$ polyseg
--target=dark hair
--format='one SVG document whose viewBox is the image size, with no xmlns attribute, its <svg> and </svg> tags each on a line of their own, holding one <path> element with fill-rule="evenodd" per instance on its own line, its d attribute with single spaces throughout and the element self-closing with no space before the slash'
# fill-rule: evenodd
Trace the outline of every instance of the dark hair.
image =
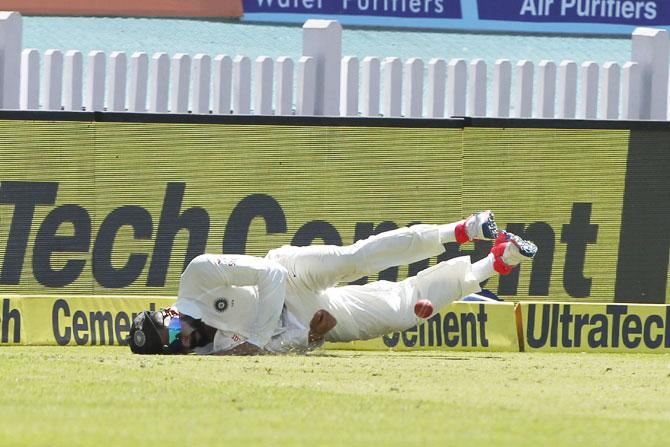
<svg viewBox="0 0 670 447">
<path fill-rule="evenodd" d="M 160 334 L 160 329 L 164 327 L 163 321 L 164 317 L 162 311 L 144 311 L 134 319 L 129 335 L 128 343 L 132 352 L 136 354 L 143 354 L 147 355 L 156 354 L 168 354 L 167 346 L 164 345 Z"/>
</svg>

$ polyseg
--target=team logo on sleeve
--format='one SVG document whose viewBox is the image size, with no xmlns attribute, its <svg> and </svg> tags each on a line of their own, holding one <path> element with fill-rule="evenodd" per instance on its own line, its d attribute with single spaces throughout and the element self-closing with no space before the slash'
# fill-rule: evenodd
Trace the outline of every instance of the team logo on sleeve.
<svg viewBox="0 0 670 447">
<path fill-rule="evenodd" d="M 215 301 L 214 306 L 215 310 L 220 313 L 224 312 L 228 307 L 228 300 L 225 298 L 219 298 Z"/>
</svg>

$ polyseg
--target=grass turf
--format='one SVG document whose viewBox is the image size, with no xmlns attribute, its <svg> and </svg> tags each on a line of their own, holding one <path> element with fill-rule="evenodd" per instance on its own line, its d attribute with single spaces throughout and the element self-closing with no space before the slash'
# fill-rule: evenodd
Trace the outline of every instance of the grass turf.
<svg viewBox="0 0 670 447">
<path fill-rule="evenodd" d="M 0 349 L 0 446 L 182 445 L 281 446 L 309 445 L 324 446 L 409 446 L 449 445 L 484 446 L 667 445 L 670 433 L 670 355 L 482 353 L 431 352 L 399 353 L 324 351 L 305 356 L 267 356 L 261 357 L 135 356 L 120 347 L 7 347 Z"/>
</svg>

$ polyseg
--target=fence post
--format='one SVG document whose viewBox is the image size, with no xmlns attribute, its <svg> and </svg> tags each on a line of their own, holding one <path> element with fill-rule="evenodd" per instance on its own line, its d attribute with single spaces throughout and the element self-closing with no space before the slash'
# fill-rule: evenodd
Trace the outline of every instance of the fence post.
<svg viewBox="0 0 670 447">
<path fill-rule="evenodd" d="M 361 111 L 363 116 L 373 117 L 379 115 L 380 111 L 381 64 L 379 58 L 367 56 L 363 59 L 362 70 L 362 84 Z"/>
<path fill-rule="evenodd" d="M 384 89 L 383 110 L 382 112 L 385 117 L 397 117 L 401 116 L 402 86 L 402 64 L 399 58 L 395 57 L 386 57 L 382 64 L 382 68 L 384 79 Z"/>
<path fill-rule="evenodd" d="M 512 66 L 510 61 L 506 59 L 500 59 L 495 62 L 493 75 L 492 112 L 492 117 L 506 118 L 510 115 L 512 70 Z"/>
<path fill-rule="evenodd" d="M 358 113 L 359 99 L 359 62 L 357 57 L 351 56 L 346 56 L 343 60 L 341 78 L 340 101 L 340 116 L 356 116 Z"/>
<path fill-rule="evenodd" d="M 63 92 L 64 98 L 63 102 L 65 110 L 74 110 L 78 111 L 82 110 L 83 104 L 83 56 L 80 51 L 70 50 L 65 54 L 64 75 L 64 88 Z"/>
<path fill-rule="evenodd" d="M 466 112 L 467 80 L 467 67 L 466 62 L 462 59 L 451 59 L 447 65 L 447 95 L 449 99 L 447 117 L 452 117 L 465 116 Z"/>
<path fill-rule="evenodd" d="M 168 108 L 169 83 L 170 79 L 170 57 L 165 53 L 156 53 L 151 57 L 150 68 L 150 73 L 149 108 L 149 112 L 162 113 L 167 112 Z"/>
<path fill-rule="evenodd" d="M 232 84 L 233 106 L 233 114 L 246 115 L 250 114 L 251 106 L 251 62 L 249 57 L 240 55 L 237 55 L 233 60 L 233 73 Z"/>
<path fill-rule="evenodd" d="M 620 80 L 620 66 L 614 62 L 606 62 L 603 66 L 604 77 L 603 90 L 603 100 L 601 110 L 601 118 L 606 119 L 617 119 L 619 118 Z"/>
<path fill-rule="evenodd" d="M 444 59 L 434 58 L 429 61 L 428 70 L 428 103 L 427 116 L 430 118 L 443 118 L 445 113 L 446 85 L 446 63 Z"/>
<path fill-rule="evenodd" d="M 581 92 L 580 117 L 587 119 L 597 119 L 598 101 L 599 75 L 599 67 L 597 63 L 591 61 L 587 61 L 581 64 Z"/>
<path fill-rule="evenodd" d="M 665 120 L 667 113 L 668 83 L 670 41 L 666 30 L 647 28 L 636 28 L 632 36 L 632 52 L 631 61 L 639 63 L 641 94 L 640 101 L 640 119 Z"/>
<path fill-rule="evenodd" d="M 192 104 L 192 113 L 197 114 L 209 114 L 210 110 L 210 103 L 211 71 L 211 60 L 210 56 L 203 54 L 197 54 L 193 59 L 193 64 L 192 69 L 193 73 L 192 80 L 192 89 L 193 93 Z"/>
<path fill-rule="evenodd" d="M 231 98 L 232 72 L 233 62 L 231 57 L 227 55 L 217 55 L 214 59 L 214 74 L 213 107 L 213 114 L 230 114 L 231 110 Z"/>
<path fill-rule="evenodd" d="M 641 87 L 640 76 L 640 68 L 638 63 L 629 61 L 623 65 L 622 76 L 622 108 L 621 115 L 622 119 L 635 120 L 639 119 L 640 105 L 640 91 Z"/>
<path fill-rule="evenodd" d="M 543 60 L 538 64 L 539 72 L 537 106 L 537 110 L 539 118 L 555 118 L 556 85 L 556 65 L 553 61 Z"/>
<path fill-rule="evenodd" d="M 313 57 L 317 63 L 316 82 L 315 115 L 322 115 L 335 116 L 339 115 L 340 83 L 342 51 L 342 27 L 338 22 L 330 20 L 321 20 L 309 19 L 303 26 L 303 57 Z"/>
<path fill-rule="evenodd" d="M 107 109 L 113 111 L 125 111 L 127 80 L 127 58 L 124 52 L 115 51 L 111 53 L 109 60 L 110 66 L 109 68 Z"/>
<path fill-rule="evenodd" d="M 86 110 L 89 112 L 100 111 L 104 110 L 106 67 L 106 61 L 105 52 L 94 50 L 89 52 L 88 57 L 88 74 L 87 93 L 85 103 Z"/>
<path fill-rule="evenodd" d="M 173 56 L 171 63 L 172 83 L 170 93 L 170 113 L 187 113 L 189 106 L 190 81 L 191 69 L 191 59 L 188 54 L 178 53 Z"/>
<path fill-rule="evenodd" d="M 558 118 L 571 119 L 576 118 L 577 76 L 577 65 L 574 61 L 566 60 L 561 62 L 559 66 L 558 85 Z"/>
<path fill-rule="evenodd" d="M 259 115 L 273 115 L 273 91 L 274 65 L 274 60 L 267 56 L 258 56 L 255 61 L 255 69 L 256 73 L 255 80 L 255 101 L 254 114 Z"/>
<path fill-rule="evenodd" d="M 277 74 L 275 82 L 276 87 L 275 94 L 275 103 L 276 115 L 292 115 L 293 111 L 293 86 L 294 64 L 291 58 L 282 56 L 277 59 Z"/>
<path fill-rule="evenodd" d="M 21 57 L 20 100 L 20 110 L 35 110 L 39 109 L 39 97 L 40 87 L 39 83 L 40 77 L 40 53 L 35 49 L 23 49 Z"/>
<path fill-rule="evenodd" d="M 22 46 L 22 20 L 21 15 L 17 12 L 0 12 L 0 109 L 19 109 L 20 77 L 20 66 Z"/>
<path fill-rule="evenodd" d="M 487 108 L 487 69 L 485 61 L 482 59 L 474 59 L 470 65 L 470 75 L 468 79 L 468 90 L 469 94 L 468 101 L 468 115 L 474 117 L 482 117 L 486 116 Z"/>
<path fill-rule="evenodd" d="M 409 58 L 404 65 L 404 105 L 405 111 L 404 116 L 412 118 L 420 118 L 423 114 L 423 92 L 424 70 L 424 64 L 421 58 Z"/>
<path fill-rule="evenodd" d="M 316 78 L 317 64 L 315 58 L 303 56 L 299 59 L 298 68 L 297 98 L 296 105 L 296 115 L 314 116 L 315 107 L 316 85 Z"/>
<path fill-rule="evenodd" d="M 527 60 L 523 60 L 518 62 L 516 66 L 517 78 L 516 83 L 517 87 L 516 92 L 516 112 L 515 116 L 518 118 L 530 118 L 532 115 L 532 101 L 534 85 L 533 81 L 534 71 L 534 67 L 533 63 Z"/>
<path fill-rule="evenodd" d="M 130 65 L 130 80 L 128 96 L 128 110 L 131 112 L 145 112 L 147 99 L 148 75 L 148 55 L 143 52 L 136 52 L 131 56 Z"/>
<path fill-rule="evenodd" d="M 51 49 L 45 52 L 44 57 L 44 75 L 42 80 L 43 90 L 43 108 L 46 110 L 61 110 L 62 100 L 63 61 L 62 51 Z"/>
</svg>

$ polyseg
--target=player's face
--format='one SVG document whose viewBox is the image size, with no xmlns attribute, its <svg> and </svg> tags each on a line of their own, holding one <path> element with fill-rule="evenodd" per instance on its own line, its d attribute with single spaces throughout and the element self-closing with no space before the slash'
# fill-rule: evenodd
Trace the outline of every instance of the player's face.
<svg viewBox="0 0 670 447">
<path fill-rule="evenodd" d="M 182 352 L 184 353 L 188 353 L 192 352 L 193 348 L 197 347 L 201 341 L 201 335 L 189 322 L 182 320 L 181 325 L 181 331 L 179 335 L 179 338 L 181 342 Z"/>
</svg>

